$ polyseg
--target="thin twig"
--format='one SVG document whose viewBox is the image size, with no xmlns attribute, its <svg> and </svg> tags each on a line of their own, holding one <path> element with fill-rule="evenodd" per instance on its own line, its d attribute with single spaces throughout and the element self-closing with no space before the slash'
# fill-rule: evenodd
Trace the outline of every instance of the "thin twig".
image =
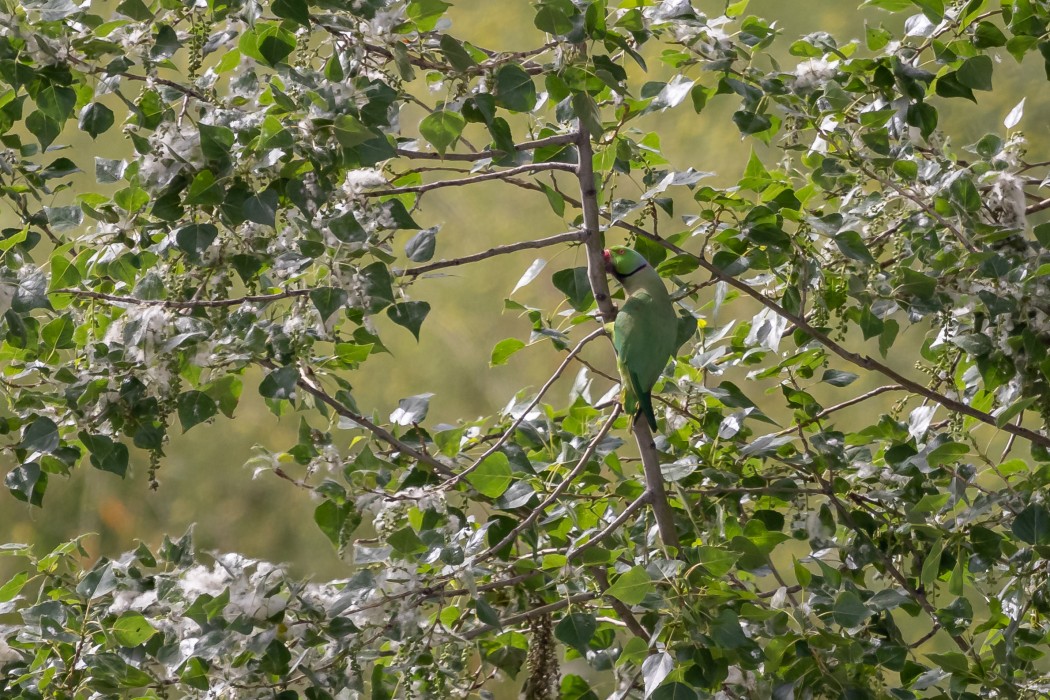
<svg viewBox="0 0 1050 700">
<path fill-rule="evenodd" d="M 473 153 L 448 153 L 442 154 L 434 152 L 426 152 L 399 148 L 395 150 L 397 155 L 408 158 L 430 160 L 465 161 L 475 161 L 498 157 L 506 154 L 504 150 L 494 149 L 486 150 Z M 516 151 L 527 151 L 553 145 L 576 143 L 576 136 L 573 132 L 569 134 L 559 134 L 541 139 L 523 142 L 514 146 Z"/>
<path fill-rule="evenodd" d="M 884 393 L 892 391 L 901 391 L 906 390 L 904 386 L 898 384 L 896 385 L 886 385 L 878 387 L 866 393 L 827 408 L 821 411 L 817 414 L 797 424 L 799 426 L 804 427 L 821 420 L 831 414 L 857 404 Z M 779 436 L 796 431 L 796 425 L 792 425 L 774 434 L 775 436 Z"/>
<path fill-rule="evenodd" d="M 579 231 L 571 231 L 544 238 L 530 240 L 494 247 L 485 251 L 447 260 L 443 260 L 403 270 L 394 270 L 394 274 L 414 277 L 426 273 L 441 269 L 458 266 L 487 259 L 493 257 L 523 250 L 543 248 L 563 243 L 580 242 L 585 234 Z"/>
<path fill-rule="evenodd" d="M 363 192 L 363 196 L 371 197 L 388 196 L 394 196 L 404 194 L 421 194 L 433 190 L 450 187 L 465 186 L 485 181 L 505 179 L 518 174 L 547 171 L 559 171 L 576 172 L 576 166 L 568 163 L 553 162 L 543 163 L 527 164 L 508 169 L 469 177 L 447 180 L 442 180 L 420 185 L 370 190 Z"/>
<path fill-rule="evenodd" d="M 146 299 L 108 294 L 94 291 L 69 288 L 63 288 L 54 291 L 49 294 L 67 294 L 78 297 L 101 300 L 121 304 L 170 308 L 178 309 L 209 308 L 236 306 L 247 303 L 259 303 L 264 304 L 284 299 L 307 296 L 315 290 L 310 288 L 290 290 L 272 294 L 252 295 L 226 299 L 204 299 L 182 300 Z"/>
</svg>

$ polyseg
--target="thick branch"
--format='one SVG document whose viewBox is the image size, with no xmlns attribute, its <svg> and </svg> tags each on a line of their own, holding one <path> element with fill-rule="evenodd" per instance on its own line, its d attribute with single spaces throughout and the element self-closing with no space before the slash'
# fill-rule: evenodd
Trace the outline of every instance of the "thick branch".
<svg viewBox="0 0 1050 700">
<path fill-rule="evenodd" d="M 600 211 L 597 198 L 597 183 L 593 169 L 593 152 L 588 130 L 580 120 L 578 127 L 579 168 L 577 172 L 586 238 L 588 279 L 602 319 L 610 323 L 615 317 L 615 308 L 611 300 L 603 254 L 604 245 L 599 224 Z M 679 542 L 670 507 L 667 500 L 659 465 L 659 460 L 648 424 L 643 420 L 634 420 L 634 431 L 639 451 L 642 457 L 647 490 L 664 546 L 679 548 Z"/>
<path fill-rule="evenodd" d="M 638 414 L 634 422 L 634 432 L 642 460 L 645 479 L 649 496 L 648 500 L 652 508 L 663 543 L 668 547 L 681 548 L 672 510 L 667 499 L 659 458 L 648 422 Z"/>
<path fill-rule="evenodd" d="M 395 272 L 395 274 L 415 277 L 419 275 L 441 269 L 458 266 L 487 259 L 496 256 L 529 249 L 537 249 L 570 242 L 579 242 L 585 236 L 580 230 L 558 234 L 553 236 L 494 247 L 485 251 L 447 260 L 443 260 Z"/>
<path fill-rule="evenodd" d="M 576 172 L 576 166 L 568 163 L 553 162 L 545 163 L 528 164 L 500 171 L 480 174 L 475 176 L 449 180 L 442 180 L 415 186 L 411 186 L 369 190 L 361 194 L 368 197 L 393 196 L 404 194 L 421 194 L 432 190 L 449 187 L 465 186 L 485 181 L 504 179 L 520 174 L 526 173 L 557 170 L 571 172 Z"/>
<path fill-rule="evenodd" d="M 543 396 L 563 373 L 571 361 L 582 349 L 589 342 L 605 332 L 603 327 L 594 331 L 584 338 L 572 349 L 552 375 L 542 387 L 532 401 L 519 415 L 495 443 L 491 446 L 468 467 L 445 482 L 443 488 L 448 489 L 453 487 L 474 470 L 486 459 L 497 451 L 511 436 L 527 415 L 538 403 Z"/>
<path fill-rule="evenodd" d="M 612 596 L 607 597 L 610 605 L 631 632 L 649 644 L 652 634 L 640 624 L 626 604 Z M 601 588 L 603 596 L 610 586 L 606 571 L 601 567 L 596 566 L 589 569 Z"/>
<path fill-rule="evenodd" d="M 767 308 L 793 323 L 799 329 L 843 359 L 866 370 L 879 372 L 902 386 L 907 390 L 937 403 L 950 410 L 972 418 L 1045 447 L 1050 447 L 1050 438 L 1034 431 L 1014 424 L 999 426 L 992 415 L 935 391 L 902 375 L 888 366 L 871 357 L 850 351 L 810 324 L 805 318 L 789 311 L 746 283 L 724 272 L 705 258 L 691 253 L 672 243 L 650 233 L 644 229 L 624 221 L 615 221 L 614 225 L 649 239 L 670 250 L 693 259 L 713 276 L 754 299 Z"/>
<path fill-rule="evenodd" d="M 427 152 L 404 149 L 395 150 L 399 156 L 415 159 L 455 161 L 476 161 L 505 155 L 505 151 L 496 149 L 481 151 L 474 153 L 447 153 L 443 155 L 436 152 Z M 573 133 L 559 134 L 541 139 L 519 143 L 514 145 L 515 151 L 525 151 L 553 145 L 575 143 L 577 136 Z"/>
<path fill-rule="evenodd" d="M 616 310 L 611 300 L 603 256 L 604 242 L 599 223 L 599 210 L 597 198 L 597 184 L 593 168 L 593 152 L 589 133 L 583 123 L 579 121 L 577 144 L 579 155 L 579 163 L 577 173 L 583 213 L 583 225 L 587 250 L 587 271 L 590 287 L 597 304 L 601 319 L 607 322 L 614 321 Z"/>
</svg>

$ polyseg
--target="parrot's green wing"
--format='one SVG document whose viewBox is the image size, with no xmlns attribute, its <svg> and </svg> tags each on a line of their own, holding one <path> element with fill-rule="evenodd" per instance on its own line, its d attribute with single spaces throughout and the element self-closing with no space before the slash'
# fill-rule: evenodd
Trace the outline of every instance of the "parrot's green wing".
<svg viewBox="0 0 1050 700">
<path fill-rule="evenodd" d="M 638 410 L 644 415 L 652 428 L 656 430 L 656 420 L 650 392 L 662 373 L 675 349 L 677 334 L 677 319 L 669 300 L 655 298 L 646 291 L 638 291 L 630 296 L 617 315 L 613 329 L 613 342 L 627 395 L 625 399 L 625 411 L 633 414 L 634 400 L 638 402 Z"/>
</svg>

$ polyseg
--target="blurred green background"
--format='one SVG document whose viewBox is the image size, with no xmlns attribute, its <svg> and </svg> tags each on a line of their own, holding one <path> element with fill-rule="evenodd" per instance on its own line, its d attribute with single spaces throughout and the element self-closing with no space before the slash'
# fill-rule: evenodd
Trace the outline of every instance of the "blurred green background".
<svg viewBox="0 0 1050 700">
<path fill-rule="evenodd" d="M 43 549 L 82 533 L 99 533 L 85 542 L 92 555 L 114 555 L 134 547 L 136 539 L 155 546 L 165 533 L 178 535 L 195 522 L 197 544 L 205 550 L 237 551 L 252 557 L 287 563 L 295 574 L 318 579 L 346 576 L 347 568 L 311 519 L 315 504 L 307 493 L 266 472 L 256 480 L 244 465 L 255 443 L 279 451 L 295 443 L 299 416 L 274 417 L 254 394 L 260 375 L 246 376 L 244 397 L 235 420 L 219 419 L 182 437 L 176 424 L 159 477 L 161 489 L 150 492 L 142 459 L 124 481 L 84 465 L 68 479 L 51 478 L 44 509 L 29 508 L 5 492 L 0 495 L 0 541 L 30 542 Z M 495 412 L 523 388 L 540 386 L 561 360 L 545 343 L 525 349 L 503 367 L 488 368 L 491 347 L 510 335 L 528 341 L 530 323 L 503 311 L 503 300 L 536 256 L 550 260 L 542 275 L 515 295 L 517 301 L 550 310 L 562 301 L 550 282 L 552 271 L 584 263 L 577 250 L 546 249 L 519 253 L 455 269 L 447 276 L 416 281 L 407 292 L 434 305 L 418 342 L 384 317 L 377 319 L 391 354 L 374 356 L 351 379 L 359 406 L 385 420 L 401 397 L 434 391 L 428 423 L 468 420 Z M 469 188 L 453 188 L 426 195 L 416 218 L 423 226 L 441 225 L 436 259 L 478 251 L 495 245 L 560 233 L 570 226 L 553 214 L 542 196 L 498 183 Z M 1004 50 L 992 93 L 979 93 L 979 105 L 960 100 L 939 104 L 942 125 L 959 151 L 988 131 L 1005 134 L 1001 121 L 1022 96 L 1029 97 L 1023 122 L 1034 153 L 1047 153 L 1049 96 L 1041 63 L 1034 55 L 1021 69 Z M 737 108 L 733 96 L 722 96 L 698 116 L 687 106 L 633 123 L 636 128 L 659 131 L 672 167 L 713 171 L 719 184 L 736 182 L 752 146 L 742 140 L 728 116 Z M 774 20 L 783 33 L 773 51 L 782 68 L 789 70 L 800 60 L 786 53 L 793 38 L 816 31 L 830 32 L 842 44 L 852 38 L 863 42 L 865 21 L 899 28 L 905 18 L 835 0 L 752 0 L 747 12 Z M 450 9 L 451 31 L 458 37 L 492 49 L 519 50 L 541 45 L 545 38 L 532 26 L 533 7 L 524 0 L 463 0 Z M 107 158 L 132 149 L 114 131 L 110 142 L 93 142 L 84 134 L 71 129 L 58 142 L 71 143 L 85 163 L 104 146 Z M 667 79 L 668 73 L 649 50 L 650 75 L 633 68 L 632 81 Z M 611 350 L 596 343 L 589 356 L 611 370 Z M 693 4 L 710 15 L 720 14 L 724 4 L 705 0 Z M 570 372 L 549 400 L 562 402 L 573 380 Z M 877 378 L 863 378 L 851 388 L 850 397 L 878 384 Z M 916 329 L 905 336 L 905 347 L 918 348 L 922 334 Z M 89 172 L 77 184 L 89 191 L 98 188 Z M 770 165 L 780 158 L 773 148 L 759 151 Z M 65 204 L 73 196 L 67 190 L 47 205 Z M 904 352 L 899 367 L 907 373 L 914 361 Z M 592 394 L 599 397 L 609 385 L 598 378 Z M 887 406 L 900 397 L 890 393 L 879 399 Z M 701 81 L 712 85 L 718 76 L 703 75 Z M 5 211 L 0 225 L 14 224 Z M 395 162 L 395 171 L 411 166 Z M 408 236 L 397 240 L 396 253 Z M 837 393 L 830 403 L 847 398 Z"/>
</svg>

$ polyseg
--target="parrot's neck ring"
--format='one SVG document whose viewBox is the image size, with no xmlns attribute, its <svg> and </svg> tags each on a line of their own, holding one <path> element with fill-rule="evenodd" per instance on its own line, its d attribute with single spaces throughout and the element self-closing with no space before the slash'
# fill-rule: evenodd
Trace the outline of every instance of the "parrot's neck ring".
<svg viewBox="0 0 1050 700">
<path fill-rule="evenodd" d="M 620 275 L 621 279 L 625 279 L 631 276 L 644 269 L 648 266 L 648 263 L 643 262 L 640 266 L 630 272 Z"/>
</svg>

